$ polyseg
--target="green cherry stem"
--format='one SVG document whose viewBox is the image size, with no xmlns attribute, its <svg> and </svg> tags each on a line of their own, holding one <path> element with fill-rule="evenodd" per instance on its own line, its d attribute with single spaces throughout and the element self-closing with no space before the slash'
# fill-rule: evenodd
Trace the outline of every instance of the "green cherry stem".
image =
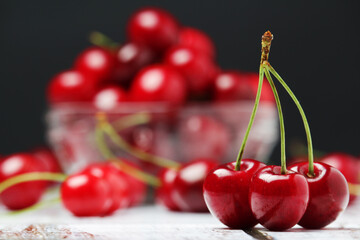
<svg viewBox="0 0 360 240">
<path fill-rule="evenodd" d="M 268 70 L 264 67 L 265 69 L 265 74 L 268 81 L 271 87 L 275 98 L 278 111 L 279 123 L 280 127 L 281 147 L 281 174 L 286 174 L 286 161 L 285 142 L 285 131 L 283 114 L 280 100 L 276 87 Z M 269 62 L 265 61 L 263 64 L 264 65 L 265 65 Z"/>
<path fill-rule="evenodd" d="M 96 142 L 97 146 L 104 158 L 111 162 L 116 167 L 121 170 L 143 182 L 153 186 L 157 187 L 161 185 L 161 181 L 156 177 L 150 174 L 144 172 L 126 163 L 115 155 L 109 148 L 105 142 L 104 135 L 104 133 L 99 123 L 97 127 L 96 125 L 95 134 Z"/>
<path fill-rule="evenodd" d="M 267 70 L 271 72 L 284 88 L 288 93 L 296 105 L 299 111 L 302 118 L 307 138 L 308 152 L 309 169 L 309 173 L 307 173 L 311 176 L 314 176 L 314 168 L 313 164 L 314 160 L 313 147 L 311 134 L 309 125 L 304 111 L 300 103 L 293 92 L 285 82 L 270 64 L 268 64 L 265 66 Z"/>
<path fill-rule="evenodd" d="M 94 31 L 90 33 L 89 37 L 89 41 L 94 45 L 101 47 L 107 48 L 113 50 L 111 49 L 116 49 L 120 45 L 114 41 L 103 33 L 96 31 Z"/>
<path fill-rule="evenodd" d="M 149 114 L 144 112 L 145 113 L 139 112 L 141 113 L 131 114 L 133 115 L 124 116 L 114 122 L 110 123 L 114 126 L 115 129 L 119 131 L 135 126 L 148 123 L 150 122 L 151 118 Z"/>
<path fill-rule="evenodd" d="M 259 72 L 259 80 L 257 93 L 255 101 L 248 125 L 242 144 L 240 148 L 236 162 L 235 169 L 235 171 L 239 171 L 240 169 L 241 162 L 248 137 L 254 121 L 258 107 L 260 100 L 261 93 L 264 75 L 264 69 L 261 65 L 260 67 Z"/>
<path fill-rule="evenodd" d="M 107 120 L 105 115 L 103 114 L 98 114 L 97 116 L 99 123 L 99 125 L 103 132 L 105 132 L 109 137 L 112 141 L 114 143 L 120 148 L 124 150 L 134 156 L 144 161 L 163 167 L 176 169 L 180 167 L 180 164 L 172 160 L 154 155 L 143 151 L 141 149 L 134 147 L 122 138 L 117 132 L 114 128 Z"/>
<path fill-rule="evenodd" d="M 26 173 L 17 175 L 13 177 L 9 178 L 5 180 L 0 183 L 0 194 L 5 190 L 10 187 L 20 183 L 31 181 L 35 181 L 42 180 L 52 181 L 63 182 L 67 177 L 67 175 L 61 173 L 43 172 L 29 172 L 31 173 Z"/>
</svg>

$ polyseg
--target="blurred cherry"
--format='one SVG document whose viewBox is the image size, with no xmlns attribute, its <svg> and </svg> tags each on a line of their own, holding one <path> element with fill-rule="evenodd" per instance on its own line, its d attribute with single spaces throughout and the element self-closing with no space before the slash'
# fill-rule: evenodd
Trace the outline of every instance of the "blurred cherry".
<svg viewBox="0 0 360 240">
<path fill-rule="evenodd" d="M 57 173 L 61 173 L 62 171 L 58 160 L 54 153 L 48 148 L 46 147 L 38 147 L 40 148 L 35 148 L 31 153 L 39 160 L 40 160 L 42 164 L 43 164 L 45 169 L 44 171 Z"/>
<path fill-rule="evenodd" d="M 209 36 L 205 33 L 198 29 L 197 29 L 190 27 L 185 27 L 181 29 L 179 37 L 178 45 L 189 47 L 194 49 L 205 55 L 209 56 L 213 60 L 215 56 L 215 47 L 213 42 Z"/>
<path fill-rule="evenodd" d="M 179 31 L 179 27 L 177 21 L 171 14 L 164 10 L 157 8 L 152 7 L 148 7 L 139 10 L 132 15 L 127 25 L 127 32 L 129 40 L 133 42 L 141 44 L 150 48 L 151 49 L 160 53 L 164 52 L 169 47 L 177 42 Z"/>
<path fill-rule="evenodd" d="M 78 102 L 91 101 L 92 98 L 97 88 L 96 85 L 96 80 L 91 76 L 83 73 L 77 70 L 68 70 L 58 74 L 52 78 L 48 86 L 47 92 L 47 96 L 48 102 L 53 103 L 74 102 Z"/>
<path fill-rule="evenodd" d="M 43 194 L 47 186 L 46 181 L 30 181 L 28 182 L 20 183 L 13 186 L 3 191 L 0 195 L 1 202 L 9 209 L 14 210 L 22 209 L 31 206 L 39 201 Z M 42 162 L 41 162 L 34 156 L 30 154 L 18 153 L 4 158 L 0 163 L 0 182 L 1 182 L 7 179 L 21 174 L 33 172 L 41 172 L 47 170 Z"/>
<path fill-rule="evenodd" d="M 160 205 L 165 206 L 168 210 L 175 211 L 180 211 L 180 209 L 178 205 L 174 202 L 173 197 L 174 183 L 176 176 L 177 178 L 178 171 L 174 169 L 171 169 L 167 168 L 162 170 L 158 176 L 161 182 L 161 186 L 156 189 L 156 194 L 155 198 L 157 203 Z"/>
<path fill-rule="evenodd" d="M 114 109 L 119 103 L 127 102 L 128 98 L 127 93 L 122 88 L 115 85 L 111 86 L 108 86 L 101 89 L 96 93 L 93 99 L 93 103 L 96 109 L 106 111 Z"/>
<path fill-rule="evenodd" d="M 140 71 L 136 76 L 130 90 L 131 98 L 133 101 L 148 102 L 165 102 L 171 104 L 179 105 L 184 103 L 186 99 L 186 86 L 185 80 L 176 70 L 169 66 L 163 65 L 158 64 L 149 66 Z"/>
</svg>

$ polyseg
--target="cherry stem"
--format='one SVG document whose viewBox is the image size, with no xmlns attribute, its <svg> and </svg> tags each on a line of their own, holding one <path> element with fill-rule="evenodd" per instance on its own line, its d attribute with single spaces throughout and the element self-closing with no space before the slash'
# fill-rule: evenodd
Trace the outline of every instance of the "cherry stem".
<svg viewBox="0 0 360 240">
<path fill-rule="evenodd" d="M 100 32 L 96 31 L 94 31 L 90 33 L 89 37 L 89 41 L 94 45 L 105 48 L 112 49 L 116 49 L 120 45 L 104 34 Z"/>
<path fill-rule="evenodd" d="M 257 93 L 255 101 L 248 125 L 242 144 L 240 148 L 236 162 L 235 169 L 235 171 L 239 171 L 240 169 L 241 162 L 248 137 L 254 121 L 258 107 L 260 100 L 261 93 L 264 75 L 264 68 L 260 66 L 259 73 L 259 80 Z"/>
<path fill-rule="evenodd" d="M 141 149 L 134 147 L 122 138 L 117 132 L 111 124 L 107 121 L 106 116 L 105 114 L 101 113 L 100 112 L 97 116 L 99 123 L 100 128 L 109 136 L 113 143 L 115 143 L 118 147 L 122 149 L 141 160 L 163 167 L 176 169 L 180 167 L 180 164 L 172 160 L 154 155 L 143 151 Z"/>
<path fill-rule="evenodd" d="M 109 148 L 105 142 L 103 129 L 98 125 L 95 130 L 95 135 L 97 146 L 104 158 L 110 161 L 114 164 L 114 166 L 141 181 L 153 186 L 157 187 L 161 185 L 161 181 L 156 177 L 150 174 L 148 174 L 142 171 L 137 168 L 125 163 L 125 162 L 116 156 Z"/>
<path fill-rule="evenodd" d="M 264 67 L 265 69 L 265 74 L 268 81 L 272 89 L 276 102 L 277 105 L 280 129 L 281 143 L 281 174 L 286 174 L 286 161 L 285 142 L 285 130 L 283 114 L 280 100 L 276 87 L 268 70 Z M 269 62 L 265 61 L 264 60 L 263 65 L 265 65 Z"/>
<path fill-rule="evenodd" d="M 296 105 L 301 115 L 303 122 L 307 138 L 308 152 L 308 159 L 309 165 L 308 169 L 309 175 L 314 176 L 314 165 L 313 167 L 314 158 L 312 140 L 310 129 L 305 113 L 300 103 L 293 92 L 291 90 L 285 82 L 270 64 L 266 64 L 268 65 L 265 65 L 266 69 L 271 72 L 284 88 L 288 93 Z"/>
<path fill-rule="evenodd" d="M 17 175 L 13 177 L 9 178 L 5 180 L 0 183 L 0 194 L 7 189 L 17 184 L 25 182 L 43 180 L 52 181 L 63 182 L 67 177 L 67 175 L 61 173 L 45 172 L 29 172 L 31 173 L 26 173 Z"/>
<path fill-rule="evenodd" d="M 115 130 L 121 131 L 121 130 L 129 128 L 135 126 L 148 123 L 151 119 L 150 115 L 147 113 L 140 113 L 142 112 L 126 116 L 121 117 L 121 118 L 111 124 L 117 129 Z"/>
<path fill-rule="evenodd" d="M 8 216 L 21 214 L 32 211 L 46 208 L 54 205 L 61 202 L 61 198 L 60 197 L 56 197 L 56 198 L 44 201 L 42 201 L 31 206 L 23 209 L 7 212 L 4 215 Z"/>
</svg>

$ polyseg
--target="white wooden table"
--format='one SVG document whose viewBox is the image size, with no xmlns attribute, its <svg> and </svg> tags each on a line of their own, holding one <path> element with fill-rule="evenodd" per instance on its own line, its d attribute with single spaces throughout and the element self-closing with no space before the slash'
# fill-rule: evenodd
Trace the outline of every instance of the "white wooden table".
<svg viewBox="0 0 360 240">
<path fill-rule="evenodd" d="M 239 240 L 254 239 L 254 237 L 240 230 L 232 230 L 228 229 L 209 214 L 174 213 L 157 206 L 145 206 L 119 211 L 115 215 L 101 218 L 96 217 L 86 218 L 77 218 L 72 216 L 59 205 L 43 209 L 14 216 L 10 216 L 2 214 L 0 217 L 0 239 L 128 239 L 148 239 L 167 240 L 186 239 L 193 240 L 204 239 L 208 240 L 223 239 L 234 239 Z M 298 226 L 284 232 L 269 232 L 259 225 L 255 228 L 265 234 L 266 239 L 288 239 L 295 240 L 302 239 L 315 240 L 360 239 L 360 201 L 353 206 L 349 207 L 334 223 L 321 230 L 305 230 Z M 5 213 L 3 209 L 0 209 L 1 213 Z"/>
</svg>

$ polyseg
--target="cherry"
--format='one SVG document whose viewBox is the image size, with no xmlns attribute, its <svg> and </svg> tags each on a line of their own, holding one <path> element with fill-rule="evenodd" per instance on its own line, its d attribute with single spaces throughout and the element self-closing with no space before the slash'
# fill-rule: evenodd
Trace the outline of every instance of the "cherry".
<svg viewBox="0 0 360 240">
<path fill-rule="evenodd" d="M 133 14 L 130 19 L 127 25 L 127 30 L 128 38 L 133 42 L 141 44 L 148 47 L 153 50 L 161 53 L 171 46 L 171 45 L 175 44 L 178 38 L 179 31 L 179 27 L 177 22 L 175 18 L 169 13 L 164 10 L 157 8 L 148 8 L 150 7 L 141 9 Z"/>
<path fill-rule="evenodd" d="M 309 165 L 307 161 L 290 166 L 290 169 L 303 175 L 307 180 L 309 188 L 309 194 L 310 196 L 308 205 L 305 213 L 298 224 L 305 228 L 318 229 L 324 227 L 334 221 L 338 216 L 347 206 L 349 199 L 349 192 L 346 180 L 339 170 L 324 163 L 314 163 L 314 173 L 312 177 L 309 173 Z"/>
<path fill-rule="evenodd" d="M 156 202 L 161 205 L 165 206 L 168 209 L 172 211 L 180 211 L 180 210 L 179 206 L 175 203 L 172 197 L 174 188 L 174 181 L 178 173 L 177 170 L 176 170 L 169 168 L 165 168 L 160 172 L 158 176 L 161 182 L 161 186 L 156 189 Z"/>
<path fill-rule="evenodd" d="M 128 42 L 123 45 L 116 51 L 115 56 L 115 65 L 114 70 L 112 74 L 112 77 L 115 81 L 125 85 L 131 80 L 140 69 L 154 62 L 156 58 L 155 54 L 148 48 L 144 46 L 132 42 Z"/>
<path fill-rule="evenodd" d="M 184 103 L 186 98 L 186 89 L 185 80 L 176 70 L 171 67 L 164 65 L 152 65 L 147 67 L 142 70 L 137 74 L 131 87 L 130 93 L 132 101 L 138 101 L 145 102 L 149 101 L 166 102 L 172 104 L 178 105 Z"/>
<path fill-rule="evenodd" d="M 30 181 L 28 182 L 20 183 L 5 190 L 0 194 L 0 198 L 2 203 L 8 208 L 12 210 L 16 210 L 25 208 L 31 206 L 39 201 L 45 190 L 47 185 L 45 181 Z M 0 182 L 12 177 L 16 176 L 20 174 L 34 172 L 41 172 L 46 170 L 43 164 L 36 158 L 32 154 L 18 153 L 4 158 L 0 163 Z"/>
<path fill-rule="evenodd" d="M 250 205 L 252 213 L 259 223 L 268 229 L 278 231 L 285 230 L 292 227 L 300 221 L 306 210 L 307 205 L 309 201 L 309 188 L 305 177 L 302 175 L 293 171 L 287 170 L 286 174 L 281 174 L 281 166 L 268 166 L 257 171 L 253 177 L 250 185 L 249 196 Z"/>
<path fill-rule="evenodd" d="M 181 148 L 187 150 L 182 152 L 183 156 L 187 159 L 200 158 L 211 158 L 220 159 L 224 157 L 227 152 L 228 148 L 230 144 L 230 132 L 223 123 L 209 116 L 201 115 L 193 115 L 181 121 L 179 128 L 179 136 Z"/>
<path fill-rule="evenodd" d="M 177 69 L 185 78 L 187 82 L 188 87 L 191 93 L 196 94 L 203 93 L 211 87 L 213 79 L 215 78 L 217 72 L 217 68 L 212 60 L 207 56 L 202 53 L 191 47 L 179 45 L 170 49 L 166 54 L 165 59 L 165 63 Z"/>
<path fill-rule="evenodd" d="M 189 47 L 195 49 L 201 53 L 208 56 L 212 59 L 215 57 L 215 47 L 213 42 L 209 36 L 203 32 L 201 30 L 189 27 L 185 27 L 180 30 L 178 45 Z"/>
<path fill-rule="evenodd" d="M 235 170 L 236 162 L 224 164 L 212 170 L 207 176 L 204 182 L 203 189 L 204 197 L 206 204 L 213 216 L 219 219 L 222 223 L 231 228 L 240 229 L 247 229 L 253 227 L 258 223 L 251 211 L 249 203 L 249 186 L 253 175 L 261 168 L 267 165 L 252 159 L 242 159 L 239 172 Z"/>
<path fill-rule="evenodd" d="M 51 79 L 51 81 L 48 86 L 47 93 L 47 98 L 50 103 L 75 102 L 79 102 L 90 101 L 94 94 L 96 90 L 96 80 L 91 76 L 83 73 L 77 70 L 69 70 L 60 73 Z"/>
<path fill-rule="evenodd" d="M 89 75 L 95 78 L 99 83 L 109 79 L 113 71 L 115 63 L 115 59 L 113 53 L 108 50 L 104 48 L 94 46 L 86 49 L 78 55 L 75 61 L 74 65 L 76 69 L 84 74 Z"/>
<path fill-rule="evenodd" d="M 360 165 L 358 165 L 358 160 L 354 157 L 350 155 L 343 153 L 331 153 L 321 158 L 319 161 L 327 164 L 336 168 L 337 169 L 343 174 L 349 184 L 359 184 L 360 182 Z M 349 204 L 354 202 L 353 201 L 358 197 L 357 195 L 350 192 L 350 197 Z"/>
<path fill-rule="evenodd" d="M 48 172 L 61 173 L 62 171 L 59 162 L 57 158 L 54 154 L 49 148 L 45 147 L 35 148 L 31 153 L 38 159 L 40 160 L 45 167 L 44 171 Z"/>
<path fill-rule="evenodd" d="M 257 89 L 257 85 L 259 76 L 255 73 L 243 73 L 236 71 L 224 71 L 217 75 L 215 79 L 214 92 L 216 102 L 217 101 L 232 101 L 247 100 L 251 100 L 255 99 Z M 260 100 L 273 102 L 274 98 L 272 94 L 272 90 L 269 83 L 265 82 L 264 81 Z"/>
<path fill-rule="evenodd" d="M 188 163 L 183 165 L 179 170 L 173 184 L 172 196 L 171 196 L 175 204 L 179 207 L 180 211 L 195 212 L 207 212 L 208 210 L 202 193 L 203 189 L 203 183 L 205 178 L 210 171 L 218 165 L 216 161 L 212 159 L 201 158 L 193 160 Z"/>
<path fill-rule="evenodd" d="M 93 164 L 89 166 L 82 171 L 83 173 L 87 173 L 103 178 L 110 187 L 110 197 L 112 201 L 110 207 L 106 210 L 105 215 L 109 215 L 121 208 L 128 207 L 130 203 L 130 190 L 131 186 L 129 184 L 127 176 L 120 174 L 118 170 L 113 164 L 109 163 L 99 163 L 97 164 Z"/>
<path fill-rule="evenodd" d="M 126 102 L 128 99 L 127 93 L 121 87 L 115 86 L 107 86 L 96 93 L 93 99 L 93 103 L 95 107 L 99 110 L 107 111 L 110 110 L 114 109 L 120 103 Z"/>
<path fill-rule="evenodd" d="M 112 198 L 111 187 L 103 177 L 102 174 L 94 174 L 87 172 L 80 172 L 69 177 L 62 183 L 61 188 L 61 197 L 63 204 L 70 212 L 76 216 L 101 216 L 107 213 L 112 206 Z"/>
</svg>

